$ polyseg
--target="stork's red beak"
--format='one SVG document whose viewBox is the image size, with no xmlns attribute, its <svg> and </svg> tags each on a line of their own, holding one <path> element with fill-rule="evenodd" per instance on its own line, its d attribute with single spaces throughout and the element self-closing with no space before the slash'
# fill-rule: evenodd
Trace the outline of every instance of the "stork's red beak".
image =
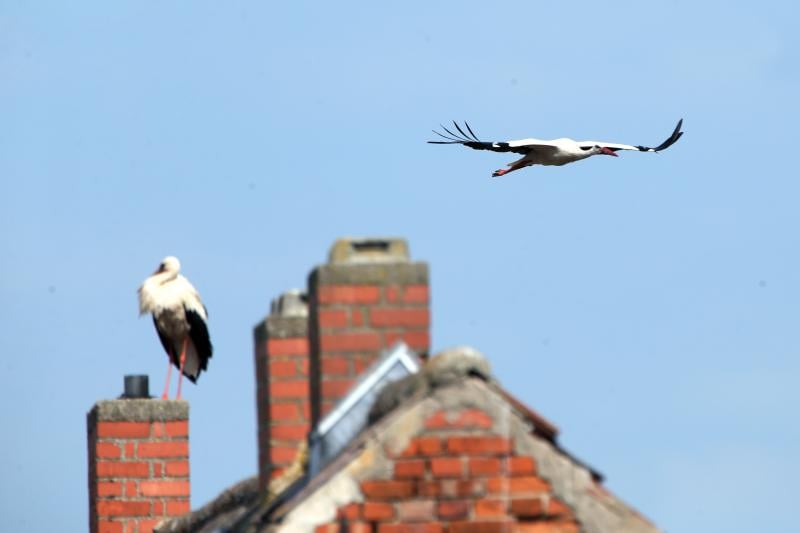
<svg viewBox="0 0 800 533">
<path fill-rule="evenodd" d="M 601 147 L 601 152 L 606 155 L 615 156 L 613 157 L 618 157 L 618 154 L 612 150 L 608 148 L 604 147 Z"/>
</svg>

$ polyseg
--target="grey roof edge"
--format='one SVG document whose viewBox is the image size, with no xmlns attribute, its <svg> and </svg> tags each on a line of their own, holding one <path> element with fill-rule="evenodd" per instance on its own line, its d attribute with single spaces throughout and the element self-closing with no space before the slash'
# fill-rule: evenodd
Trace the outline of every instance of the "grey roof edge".
<svg viewBox="0 0 800 533">
<path fill-rule="evenodd" d="M 98 401 L 87 414 L 87 419 L 90 424 L 98 422 L 148 422 L 185 420 L 189 419 L 189 402 L 181 400 L 139 399 L 116 399 Z"/>
</svg>

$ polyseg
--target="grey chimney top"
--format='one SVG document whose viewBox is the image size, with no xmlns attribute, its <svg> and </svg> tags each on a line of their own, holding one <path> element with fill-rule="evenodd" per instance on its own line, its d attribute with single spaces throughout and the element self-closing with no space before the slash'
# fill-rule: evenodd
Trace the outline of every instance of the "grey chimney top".
<svg viewBox="0 0 800 533">
<path fill-rule="evenodd" d="M 271 305 L 271 316 L 290 317 L 308 317 L 308 311 L 307 295 L 302 291 L 298 289 L 292 289 L 285 292 L 278 297 L 272 300 Z"/>
<path fill-rule="evenodd" d="M 401 238 L 374 237 L 365 238 L 344 237 L 336 240 L 329 252 L 328 264 L 359 264 L 390 263 L 408 263 L 410 259 L 408 244 L 406 240 Z"/>
</svg>

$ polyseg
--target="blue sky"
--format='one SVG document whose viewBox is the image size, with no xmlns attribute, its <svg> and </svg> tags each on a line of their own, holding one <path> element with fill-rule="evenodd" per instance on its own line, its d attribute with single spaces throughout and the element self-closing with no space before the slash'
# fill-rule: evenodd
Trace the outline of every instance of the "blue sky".
<svg viewBox="0 0 800 533">
<path fill-rule="evenodd" d="M 124 374 L 148 373 L 155 391 L 164 379 L 164 356 L 149 319 L 137 319 L 136 288 L 166 254 L 177 255 L 208 306 L 215 355 L 200 384 L 185 391 L 191 403 L 192 504 L 198 507 L 232 483 L 257 471 L 251 327 L 268 312 L 269 299 L 287 288 L 304 286 L 308 270 L 324 261 L 332 240 L 342 235 L 398 235 L 409 239 L 413 258 L 431 262 L 434 349 L 467 343 L 485 352 L 506 387 L 561 427 L 562 444 L 607 475 L 607 485 L 667 531 L 788 531 L 796 525 L 794 494 L 800 467 L 798 424 L 800 249 L 798 239 L 800 186 L 794 172 L 800 65 L 796 2 L 734 2 L 685 0 L 653 3 L 423 2 L 256 3 L 170 2 L 0 3 L 0 405 L 0 514 L 9 529 L 82 531 L 87 523 L 85 414 L 97 400 L 118 396 Z M 639 144 L 659 143 L 682 116 L 686 136 L 662 155 L 625 153 L 619 158 L 598 157 L 561 168 L 536 167 L 491 180 L 489 174 L 511 160 L 507 155 L 425 144 L 439 122 L 466 119 L 484 140 L 569 137 Z"/>
</svg>

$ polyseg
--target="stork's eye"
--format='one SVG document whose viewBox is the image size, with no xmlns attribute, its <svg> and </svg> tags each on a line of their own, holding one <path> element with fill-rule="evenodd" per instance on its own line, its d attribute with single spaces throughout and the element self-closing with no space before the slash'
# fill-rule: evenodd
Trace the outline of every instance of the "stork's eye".
<svg viewBox="0 0 800 533">
<path fill-rule="evenodd" d="M 586 151 L 590 150 L 592 147 L 585 146 L 581 146 L 580 149 Z"/>
</svg>

